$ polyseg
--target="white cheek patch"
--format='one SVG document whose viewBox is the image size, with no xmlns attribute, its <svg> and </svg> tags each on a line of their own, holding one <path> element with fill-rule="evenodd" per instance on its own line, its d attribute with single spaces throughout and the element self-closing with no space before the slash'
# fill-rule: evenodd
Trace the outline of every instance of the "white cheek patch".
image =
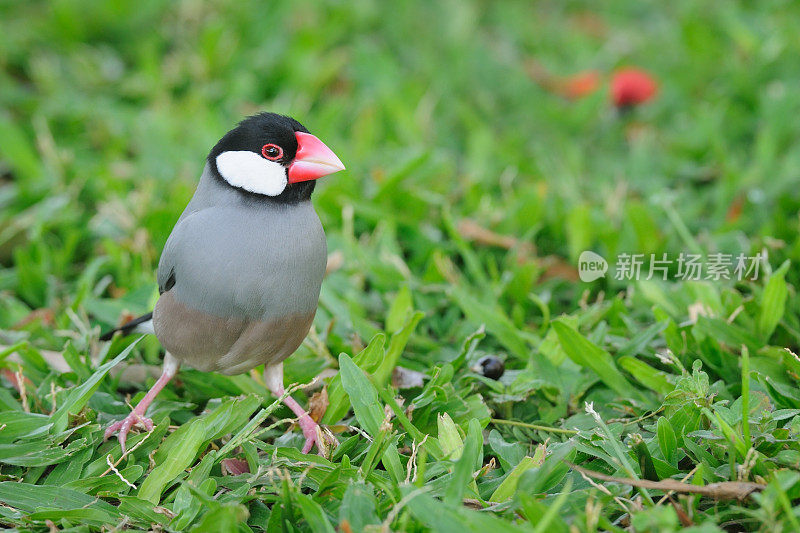
<svg viewBox="0 0 800 533">
<path fill-rule="evenodd" d="M 287 176 L 285 167 L 278 163 L 264 159 L 258 154 L 248 151 L 226 151 L 217 156 L 216 161 L 217 168 L 220 174 L 229 184 L 254 193 L 272 196 L 276 196 L 283 192 L 287 184 Z"/>
</svg>

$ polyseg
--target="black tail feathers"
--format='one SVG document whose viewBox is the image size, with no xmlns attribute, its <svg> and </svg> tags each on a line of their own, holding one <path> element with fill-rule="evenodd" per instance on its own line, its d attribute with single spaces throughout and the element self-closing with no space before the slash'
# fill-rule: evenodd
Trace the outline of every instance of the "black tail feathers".
<svg viewBox="0 0 800 533">
<path fill-rule="evenodd" d="M 149 321 L 152 319 L 153 313 L 151 312 L 134 319 L 119 327 L 105 333 L 100 336 L 100 341 L 107 341 L 111 339 L 115 333 L 119 331 L 124 335 L 128 335 L 134 331 L 139 325 Z"/>
</svg>

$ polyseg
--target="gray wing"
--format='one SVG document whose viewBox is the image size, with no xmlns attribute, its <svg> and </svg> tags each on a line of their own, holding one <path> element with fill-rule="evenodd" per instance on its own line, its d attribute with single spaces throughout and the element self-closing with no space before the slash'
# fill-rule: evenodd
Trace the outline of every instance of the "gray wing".
<svg viewBox="0 0 800 533">
<path fill-rule="evenodd" d="M 176 282 L 176 275 L 175 270 L 176 264 L 175 247 L 170 244 L 173 242 L 172 237 L 175 233 L 176 225 L 166 244 L 159 261 L 157 272 L 157 278 L 159 293 L 160 295 L 172 289 Z"/>
</svg>

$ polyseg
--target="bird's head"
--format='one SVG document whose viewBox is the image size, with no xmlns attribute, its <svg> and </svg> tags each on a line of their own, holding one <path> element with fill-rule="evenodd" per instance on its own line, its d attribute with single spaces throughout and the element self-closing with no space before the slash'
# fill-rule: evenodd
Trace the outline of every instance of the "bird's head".
<svg viewBox="0 0 800 533">
<path fill-rule="evenodd" d="M 341 170 L 345 168 L 337 156 L 322 142 L 297 121 L 289 117 L 272 113 L 261 113 L 247 118 L 226 134 L 214 147 L 209 154 L 208 161 L 212 171 L 230 186 L 258 195 L 268 196 L 278 201 L 290 203 L 308 199 L 313 191 L 316 179 Z"/>
</svg>

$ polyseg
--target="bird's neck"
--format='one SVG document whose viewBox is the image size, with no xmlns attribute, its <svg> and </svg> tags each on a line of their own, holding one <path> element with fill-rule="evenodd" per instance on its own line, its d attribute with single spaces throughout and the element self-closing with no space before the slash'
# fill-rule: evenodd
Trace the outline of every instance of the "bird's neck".
<svg viewBox="0 0 800 533">
<path fill-rule="evenodd" d="M 245 209 L 254 209 L 259 211 L 268 210 L 281 211 L 308 204 L 310 200 L 310 193 L 305 200 L 285 201 L 277 197 L 270 197 L 249 192 L 230 186 L 210 168 L 210 164 L 206 163 L 195 193 L 181 216 L 181 220 L 192 213 L 214 207 L 237 207 Z"/>
</svg>

